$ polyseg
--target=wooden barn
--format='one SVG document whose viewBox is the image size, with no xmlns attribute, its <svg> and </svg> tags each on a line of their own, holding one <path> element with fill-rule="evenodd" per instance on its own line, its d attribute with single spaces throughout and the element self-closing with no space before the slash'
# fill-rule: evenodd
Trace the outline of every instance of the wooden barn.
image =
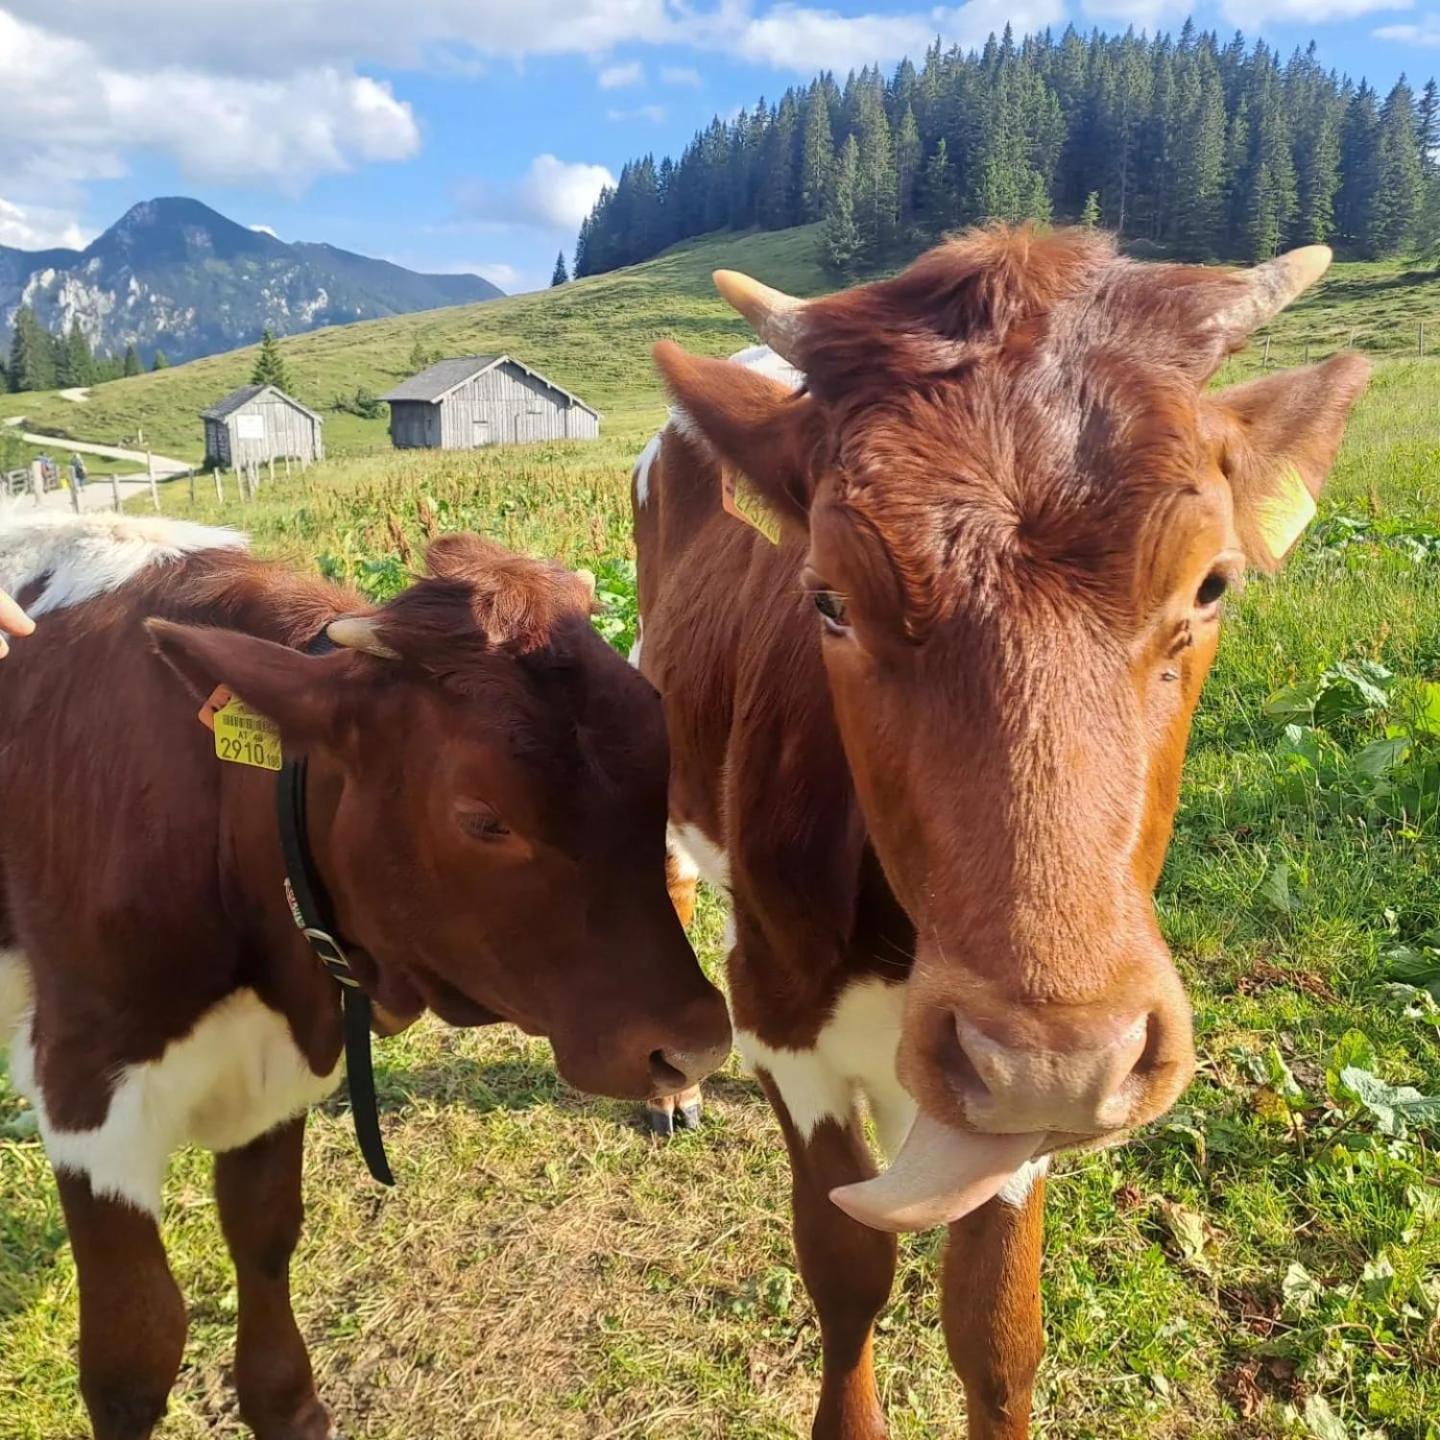
<svg viewBox="0 0 1440 1440">
<path fill-rule="evenodd" d="M 599 438 L 600 415 L 592 407 L 507 354 L 472 356 L 441 360 L 381 397 L 391 406 L 390 434 L 396 448 L 426 447 L 456 449 L 551 440 Z"/>
<path fill-rule="evenodd" d="M 306 463 L 323 459 L 323 418 L 271 384 L 250 384 L 236 389 L 200 414 L 205 426 L 205 463 L 209 466 L 233 469 L 288 458 Z"/>
</svg>

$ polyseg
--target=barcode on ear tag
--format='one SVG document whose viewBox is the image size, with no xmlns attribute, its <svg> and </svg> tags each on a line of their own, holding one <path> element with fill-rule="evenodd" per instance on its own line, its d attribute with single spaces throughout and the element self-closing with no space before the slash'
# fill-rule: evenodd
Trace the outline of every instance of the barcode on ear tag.
<svg viewBox="0 0 1440 1440">
<path fill-rule="evenodd" d="M 770 544 L 779 546 L 781 530 L 779 519 L 758 495 L 744 475 L 726 467 L 722 473 L 722 507 L 726 513 L 750 526 L 761 534 Z"/>
<path fill-rule="evenodd" d="M 251 709 L 238 699 L 232 699 L 214 714 L 215 753 L 223 761 L 247 765 L 272 771 L 280 771 L 283 759 L 279 727 L 273 721 Z"/>
</svg>

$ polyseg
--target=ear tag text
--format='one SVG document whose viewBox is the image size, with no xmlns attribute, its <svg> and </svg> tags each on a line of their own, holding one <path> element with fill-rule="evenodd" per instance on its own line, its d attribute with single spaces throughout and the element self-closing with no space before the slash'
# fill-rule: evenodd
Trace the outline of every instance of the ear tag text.
<svg viewBox="0 0 1440 1440">
<path fill-rule="evenodd" d="M 1288 468 L 1280 486 L 1275 493 L 1260 504 L 1257 519 L 1259 533 L 1274 559 L 1278 560 L 1287 554 L 1317 512 L 1316 502 L 1297 469 L 1293 465 Z"/>
<path fill-rule="evenodd" d="M 756 494 L 745 476 L 726 466 L 722 469 L 722 507 L 726 513 L 748 525 L 758 532 L 772 545 L 779 545 L 781 529 L 779 520 Z"/>
<path fill-rule="evenodd" d="M 216 755 L 220 760 L 273 771 L 281 770 L 283 759 L 279 727 L 271 720 L 248 707 L 224 686 L 218 686 L 207 700 L 199 713 L 199 720 L 214 732 Z"/>
</svg>

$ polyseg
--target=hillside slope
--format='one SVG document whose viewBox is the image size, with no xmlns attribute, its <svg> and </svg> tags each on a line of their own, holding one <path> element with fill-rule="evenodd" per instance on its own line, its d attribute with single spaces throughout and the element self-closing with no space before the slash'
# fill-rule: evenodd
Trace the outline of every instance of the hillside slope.
<svg viewBox="0 0 1440 1440">
<path fill-rule="evenodd" d="M 196 200 L 172 196 L 137 204 L 83 251 L 27 252 L 0 247 L 0 340 L 18 304 L 30 304 L 47 330 L 64 334 L 76 319 L 97 351 L 117 352 L 134 343 L 147 360 L 156 347 L 164 349 L 172 362 L 220 352 L 257 338 L 267 325 L 283 336 L 329 325 L 493 298 L 502 292 L 476 275 L 425 275 L 324 244 L 288 243 L 236 223 Z"/>
<path fill-rule="evenodd" d="M 648 354 L 655 339 L 672 336 L 699 352 L 725 354 L 752 339 L 746 326 L 715 294 L 710 277 L 715 267 L 739 268 L 795 294 L 812 295 L 833 288 L 817 263 L 815 226 L 786 231 L 715 235 L 683 244 L 645 263 L 534 294 L 321 330 L 286 340 L 282 347 L 297 398 L 326 414 L 326 442 L 332 454 L 386 446 L 386 423 L 331 411 L 334 398 L 362 386 L 379 394 L 410 373 L 409 357 L 418 339 L 426 351 L 457 354 L 509 351 L 604 412 L 607 433 L 640 435 L 660 415 L 662 402 Z M 250 347 L 163 371 L 97 386 L 83 405 L 52 395 L 0 395 L 0 415 L 26 414 L 30 423 L 82 438 L 115 442 L 133 439 L 142 425 L 146 441 L 165 453 L 198 458 L 203 449 L 198 410 L 248 378 L 256 352 Z M 1414 353 L 1419 322 L 1429 322 L 1433 348 L 1440 350 L 1440 275 L 1408 273 L 1395 264 L 1338 264 L 1320 287 L 1284 315 L 1272 331 L 1272 360 L 1300 364 L 1309 345 L 1316 359 L 1351 342 L 1376 353 Z"/>
</svg>

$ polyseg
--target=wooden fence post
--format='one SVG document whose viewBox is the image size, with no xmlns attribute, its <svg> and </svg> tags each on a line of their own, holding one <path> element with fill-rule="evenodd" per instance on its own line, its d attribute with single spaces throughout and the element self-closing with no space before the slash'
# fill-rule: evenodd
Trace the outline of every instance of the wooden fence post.
<svg viewBox="0 0 1440 1440">
<path fill-rule="evenodd" d="M 224 502 L 223 474 L 222 467 L 216 466 L 213 472 L 213 476 L 216 494 L 217 502 L 223 504 Z"/>
<path fill-rule="evenodd" d="M 113 471 L 110 478 L 111 482 L 112 498 L 113 507 L 116 512 L 120 511 L 122 507 L 122 500 L 118 475 Z"/>
<path fill-rule="evenodd" d="M 196 476 L 194 467 L 191 467 L 188 473 L 189 485 L 189 502 L 192 509 L 196 499 Z"/>
<path fill-rule="evenodd" d="M 269 457 L 268 464 L 268 483 L 273 486 L 275 478 L 275 462 L 273 454 Z"/>
<path fill-rule="evenodd" d="M 29 482 L 34 502 L 37 506 L 43 504 L 44 492 L 43 479 L 32 465 L 29 472 Z"/>
<path fill-rule="evenodd" d="M 147 475 L 152 504 L 155 511 L 159 512 L 161 508 L 156 481 L 154 462 L 152 453 L 146 448 Z"/>
<path fill-rule="evenodd" d="M 285 474 L 288 481 L 291 476 L 291 457 L 287 454 L 284 458 Z"/>
<path fill-rule="evenodd" d="M 72 476 L 69 487 L 72 507 L 74 511 L 77 515 L 81 513 L 81 504 L 80 487 Z"/>
<path fill-rule="evenodd" d="M 1307 341 L 1305 346 L 1303 363 L 1308 366 L 1311 360 L 1311 344 Z"/>
<path fill-rule="evenodd" d="M 1266 335 L 1264 345 L 1264 352 L 1262 362 L 1262 369 L 1268 369 L 1270 362 L 1271 336 Z"/>
<path fill-rule="evenodd" d="M 1419 332 L 1418 349 L 1420 358 L 1424 358 L 1425 354 L 1425 325 L 1422 321 L 1419 326 Z"/>
</svg>

